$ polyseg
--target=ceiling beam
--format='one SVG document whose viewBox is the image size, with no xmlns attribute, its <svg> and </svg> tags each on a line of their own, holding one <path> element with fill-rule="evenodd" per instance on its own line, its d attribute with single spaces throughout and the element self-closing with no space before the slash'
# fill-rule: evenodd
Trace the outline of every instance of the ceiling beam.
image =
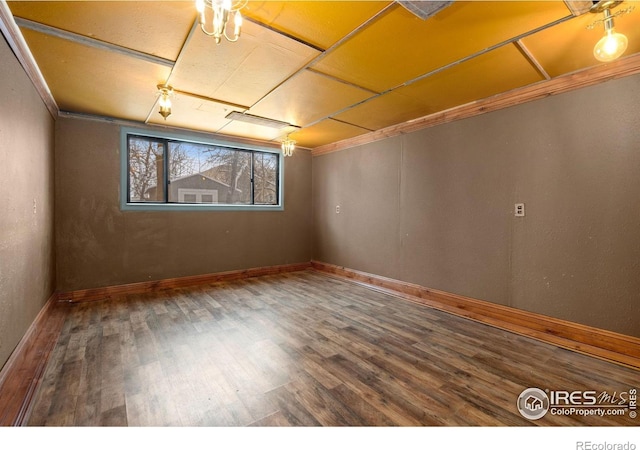
<svg viewBox="0 0 640 450">
<path fill-rule="evenodd" d="M 0 0 L 0 29 L 10 47 L 45 104 L 52 117 L 57 118 L 59 112 L 59 108 L 23 36 L 5 0 Z"/>
<path fill-rule="evenodd" d="M 551 77 L 540 63 L 534 56 L 526 46 L 523 41 L 519 39 L 519 40 L 515 41 L 514 43 L 523 56 L 527 59 L 530 64 L 533 65 L 537 72 L 547 80 L 551 80 Z"/>
</svg>

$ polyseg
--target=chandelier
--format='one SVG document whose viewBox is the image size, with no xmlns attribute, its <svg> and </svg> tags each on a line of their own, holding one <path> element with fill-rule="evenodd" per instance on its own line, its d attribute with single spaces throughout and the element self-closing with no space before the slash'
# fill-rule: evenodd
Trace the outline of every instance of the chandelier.
<svg viewBox="0 0 640 450">
<path fill-rule="evenodd" d="M 296 141 L 290 139 L 288 135 L 287 135 L 286 139 L 281 142 L 281 145 L 283 156 L 292 156 L 293 152 L 295 148 Z"/>
<path fill-rule="evenodd" d="M 202 30 L 207 36 L 213 36 L 218 45 L 224 37 L 229 42 L 236 42 L 240 35 L 242 24 L 242 17 L 240 10 L 247 4 L 248 0 L 195 0 L 197 9 L 199 16 L 199 23 Z M 229 31 L 227 25 L 231 18 L 233 19 L 233 36 L 228 34 Z M 206 30 L 209 25 L 211 30 Z"/>
</svg>

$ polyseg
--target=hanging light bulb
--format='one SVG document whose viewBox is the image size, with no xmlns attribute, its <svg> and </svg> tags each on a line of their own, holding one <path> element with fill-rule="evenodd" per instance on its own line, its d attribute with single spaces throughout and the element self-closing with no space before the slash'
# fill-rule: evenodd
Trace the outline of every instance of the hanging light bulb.
<svg viewBox="0 0 640 450">
<path fill-rule="evenodd" d="M 605 9 L 604 12 L 605 19 L 604 20 L 605 34 L 597 43 L 594 48 L 594 55 L 597 60 L 605 62 L 615 60 L 623 54 L 627 48 L 628 44 L 628 40 L 626 36 L 620 33 L 615 32 L 613 18 L 610 13 L 609 9 Z"/>
<path fill-rule="evenodd" d="M 606 62 L 614 60 L 621 56 L 625 51 L 628 45 L 628 40 L 625 35 L 613 32 L 608 32 L 604 37 L 600 39 L 594 48 L 594 57 L 600 61 Z"/>
<path fill-rule="evenodd" d="M 239 10 L 235 12 L 234 19 L 234 27 L 235 25 L 234 31 L 235 41 L 239 38 L 243 21 L 242 15 L 241 14 Z"/>
<path fill-rule="evenodd" d="M 166 120 L 171 113 L 172 102 L 170 98 L 173 93 L 173 89 L 171 86 L 161 85 L 157 85 L 159 98 L 158 102 L 159 108 L 159 114 Z"/>
<path fill-rule="evenodd" d="M 594 57 L 598 60 L 604 62 L 612 61 L 620 57 L 626 51 L 628 44 L 628 40 L 626 36 L 615 31 L 614 24 L 614 17 L 631 11 L 635 8 L 632 6 L 612 14 L 611 9 L 624 2 L 620 0 L 600 0 L 593 5 L 589 10 L 593 13 L 603 13 L 603 19 L 596 21 L 586 28 L 592 29 L 597 24 L 601 22 L 604 24 L 605 34 L 596 44 L 593 51 Z"/>
<path fill-rule="evenodd" d="M 202 15 L 204 14 L 205 8 L 205 0 L 196 0 L 196 8 L 201 18 L 200 23 L 202 23 L 204 21 Z"/>
<path fill-rule="evenodd" d="M 223 38 L 231 42 L 237 41 L 241 33 L 242 21 L 242 17 L 240 10 L 246 5 L 248 0 L 195 0 L 196 4 L 196 8 L 199 14 L 199 23 L 203 32 L 209 36 L 213 36 L 218 45 Z M 234 28 L 232 37 L 227 34 L 227 24 L 231 15 L 234 15 Z M 207 30 L 207 9 L 211 10 L 210 30 Z"/>
<path fill-rule="evenodd" d="M 296 141 L 290 139 L 288 135 L 287 135 L 286 139 L 282 141 L 281 145 L 283 156 L 287 157 L 288 156 L 292 156 L 293 152 L 295 148 Z"/>
</svg>

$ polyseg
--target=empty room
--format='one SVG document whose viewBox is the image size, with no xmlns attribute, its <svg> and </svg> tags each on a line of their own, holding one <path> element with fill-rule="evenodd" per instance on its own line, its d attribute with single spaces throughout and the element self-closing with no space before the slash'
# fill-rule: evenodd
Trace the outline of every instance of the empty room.
<svg viewBox="0 0 640 450">
<path fill-rule="evenodd" d="M 0 424 L 9 427 L 252 427 L 260 429 L 366 427 L 575 429 L 604 427 L 621 434 L 639 424 L 636 398 L 640 377 L 640 8 L 634 1 L 80 1 L 0 1 L 0 82 Z"/>
</svg>

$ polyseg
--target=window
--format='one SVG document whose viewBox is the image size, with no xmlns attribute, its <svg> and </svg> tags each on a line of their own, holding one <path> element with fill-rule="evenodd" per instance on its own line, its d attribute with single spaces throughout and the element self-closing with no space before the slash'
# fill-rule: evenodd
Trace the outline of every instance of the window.
<svg viewBox="0 0 640 450">
<path fill-rule="evenodd" d="M 198 142 L 154 135 L 150 136 L 131 132 L 123 131 L 123 209 L 272 209 L 281 207 L 281 177 L 280 154 L 273 151 L 237 147 L 232 144 L 211 142 Z"/>
</svg>

